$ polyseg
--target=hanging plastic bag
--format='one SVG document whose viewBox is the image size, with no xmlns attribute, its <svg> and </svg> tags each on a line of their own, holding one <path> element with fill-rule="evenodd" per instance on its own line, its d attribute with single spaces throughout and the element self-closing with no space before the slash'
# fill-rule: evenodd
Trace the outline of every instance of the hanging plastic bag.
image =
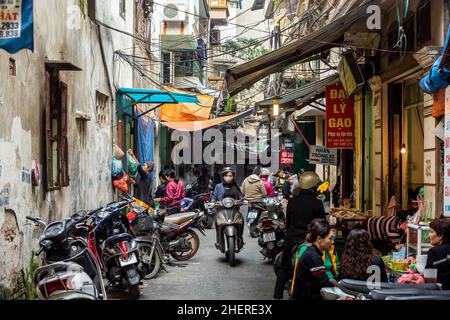
<svg viewBox="0 0 450 320">
<path fill-rule="evenodd" d="M 111 170 L 113 179 L 114 178 L 121 178 L 124 174 L 123 166 L 122 161 L 118 160 L 114 157 L 113 156 L 112 164 L 112 168 Z"/>
<path fill-rule="evenodd" d="M 128 193 L 129 191 L 128 177 L 126 174 L 122 174 L 124 175 L 120 178 L 115 179 L 114 178 L 112 183 L 114 188 L 124 193 Z"/>
<path fill-rule="evenodd" d="M 118 145 L 114 145 L 114 157 L 119 160 L 122 160 L 125 155 L 125 154 L 122 150 Z"/>
<path fill-rule="evenodd" d="M 132 156 L 128 155 L 127 160 L 128 158 L 127 169 L 127 174 L 132 178 L 135 180 L 137 180 L 138 170 L 138 165 L 135 160 Z"/>
</svg>

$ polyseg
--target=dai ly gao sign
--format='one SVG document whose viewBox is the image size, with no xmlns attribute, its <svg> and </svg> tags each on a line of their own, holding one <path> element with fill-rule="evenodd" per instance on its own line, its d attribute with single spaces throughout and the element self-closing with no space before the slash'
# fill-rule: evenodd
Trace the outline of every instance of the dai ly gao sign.
<svg viewBox="0 0 450 320">
<path fill-rule="evenodd" d="M 326 147 L 332 149 L 354 149 L 354 97 L 346 98 L 346 92 L 343 86 L 339 84 L 339 85 L 326 86 L 326 108 L 327 106 L 326 117 L 327 122 L 326 129 Z"/>
</svg>

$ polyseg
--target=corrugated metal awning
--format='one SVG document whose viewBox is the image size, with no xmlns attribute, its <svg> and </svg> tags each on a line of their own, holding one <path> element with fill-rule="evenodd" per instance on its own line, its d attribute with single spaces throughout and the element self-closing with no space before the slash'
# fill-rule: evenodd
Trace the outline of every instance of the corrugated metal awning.
<svg viewBox="0 0 450 320">
<path fill-rule="evenodd" d="M 382 1 L 380 0 L 369 0 L 369 1 L 340 18 L 332 22 L 321 29 L 314 32 L 288 45 L 246 63 L 228 69 L 225 77 L 227 89 L 230 96 L 233 96 L 242 91 L 252 86 L 253 84 L 271 74 L 282 71 L 292 65 L 336 46 L 336 43 L 341 43 L 345 32 L 355 23 L 364 17 L 368 17 L 367 8 Z"/>
<path fill-rule="evenodd" d="M 299 110 L 294 113 L 295 118 L 296 117 L 308 117 L 325 116 L 326 114 L 326 109 L 320 109 L 315 107 L 309 106 L 307 106 Z"/>
<path fill-rule="evenodd" d="M 324 96 L 326 86 L 339 82 L 339 74 L 335 74 L 326 78 L 303 86 L 299 88 L 281 95 L 278 97 L 280 106 L 292 105 L 297 106 L 303 104 L 307 104 Z M 271 106 L 273 103 L 275 97 L 271 97 L 260 102 L 256 103 L 256 106 L 263 107 Z"/>
</svg>

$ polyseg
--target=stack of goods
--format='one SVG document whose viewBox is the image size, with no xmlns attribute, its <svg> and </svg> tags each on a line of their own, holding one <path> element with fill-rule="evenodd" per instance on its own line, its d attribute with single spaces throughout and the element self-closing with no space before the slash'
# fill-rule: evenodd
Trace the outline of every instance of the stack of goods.
<svg viewBox="0 0 450 320">
<path fill-rule="evenodd" d="M 330 215 L 340 220 L 357 221 L 362 221 L 370 217 L 356 209 L 343 208 L 341 207 L 339 208 L 334 208 L 330 209 Z"/>
<path fill-rule="evenodd" d="M 392 256 L 386 256 L 382 258 L 385 264 L 390 275 L 390 281 L 395 283 L 408 284 L 418 284 L 425 283 L 423 276 L 418 273 L 416 266 L 416 259 L 409 257 L 406 259 L 396 259 Z"/>
<path fill-rule="evenodd" d="M 346 239 L 351 230 L 359 226 L 360 227 L 363 221 L 370 217 L 356 209 L 353 209 L 341 207 L 339 208 L 334 208 L 330 209 L 330 223 L 336 227 L 337 233 L 337 239 Z"/>
</svg>

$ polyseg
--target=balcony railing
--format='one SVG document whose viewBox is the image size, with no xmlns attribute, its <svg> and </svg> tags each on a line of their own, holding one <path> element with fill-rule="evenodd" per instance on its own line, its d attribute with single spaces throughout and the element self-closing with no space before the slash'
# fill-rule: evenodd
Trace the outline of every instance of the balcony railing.
<svg viewBox="0 0 450 320">
<path fill-rule="evenodd" d="M 211 49 L 211 56 L 213 57 L 213 61 L 216 63 L 231 64 L 237 64 L 238 62 L 238 58 L 228 53 L 226 48 L 222 46 L 213 46 Z"/>
</svg>

